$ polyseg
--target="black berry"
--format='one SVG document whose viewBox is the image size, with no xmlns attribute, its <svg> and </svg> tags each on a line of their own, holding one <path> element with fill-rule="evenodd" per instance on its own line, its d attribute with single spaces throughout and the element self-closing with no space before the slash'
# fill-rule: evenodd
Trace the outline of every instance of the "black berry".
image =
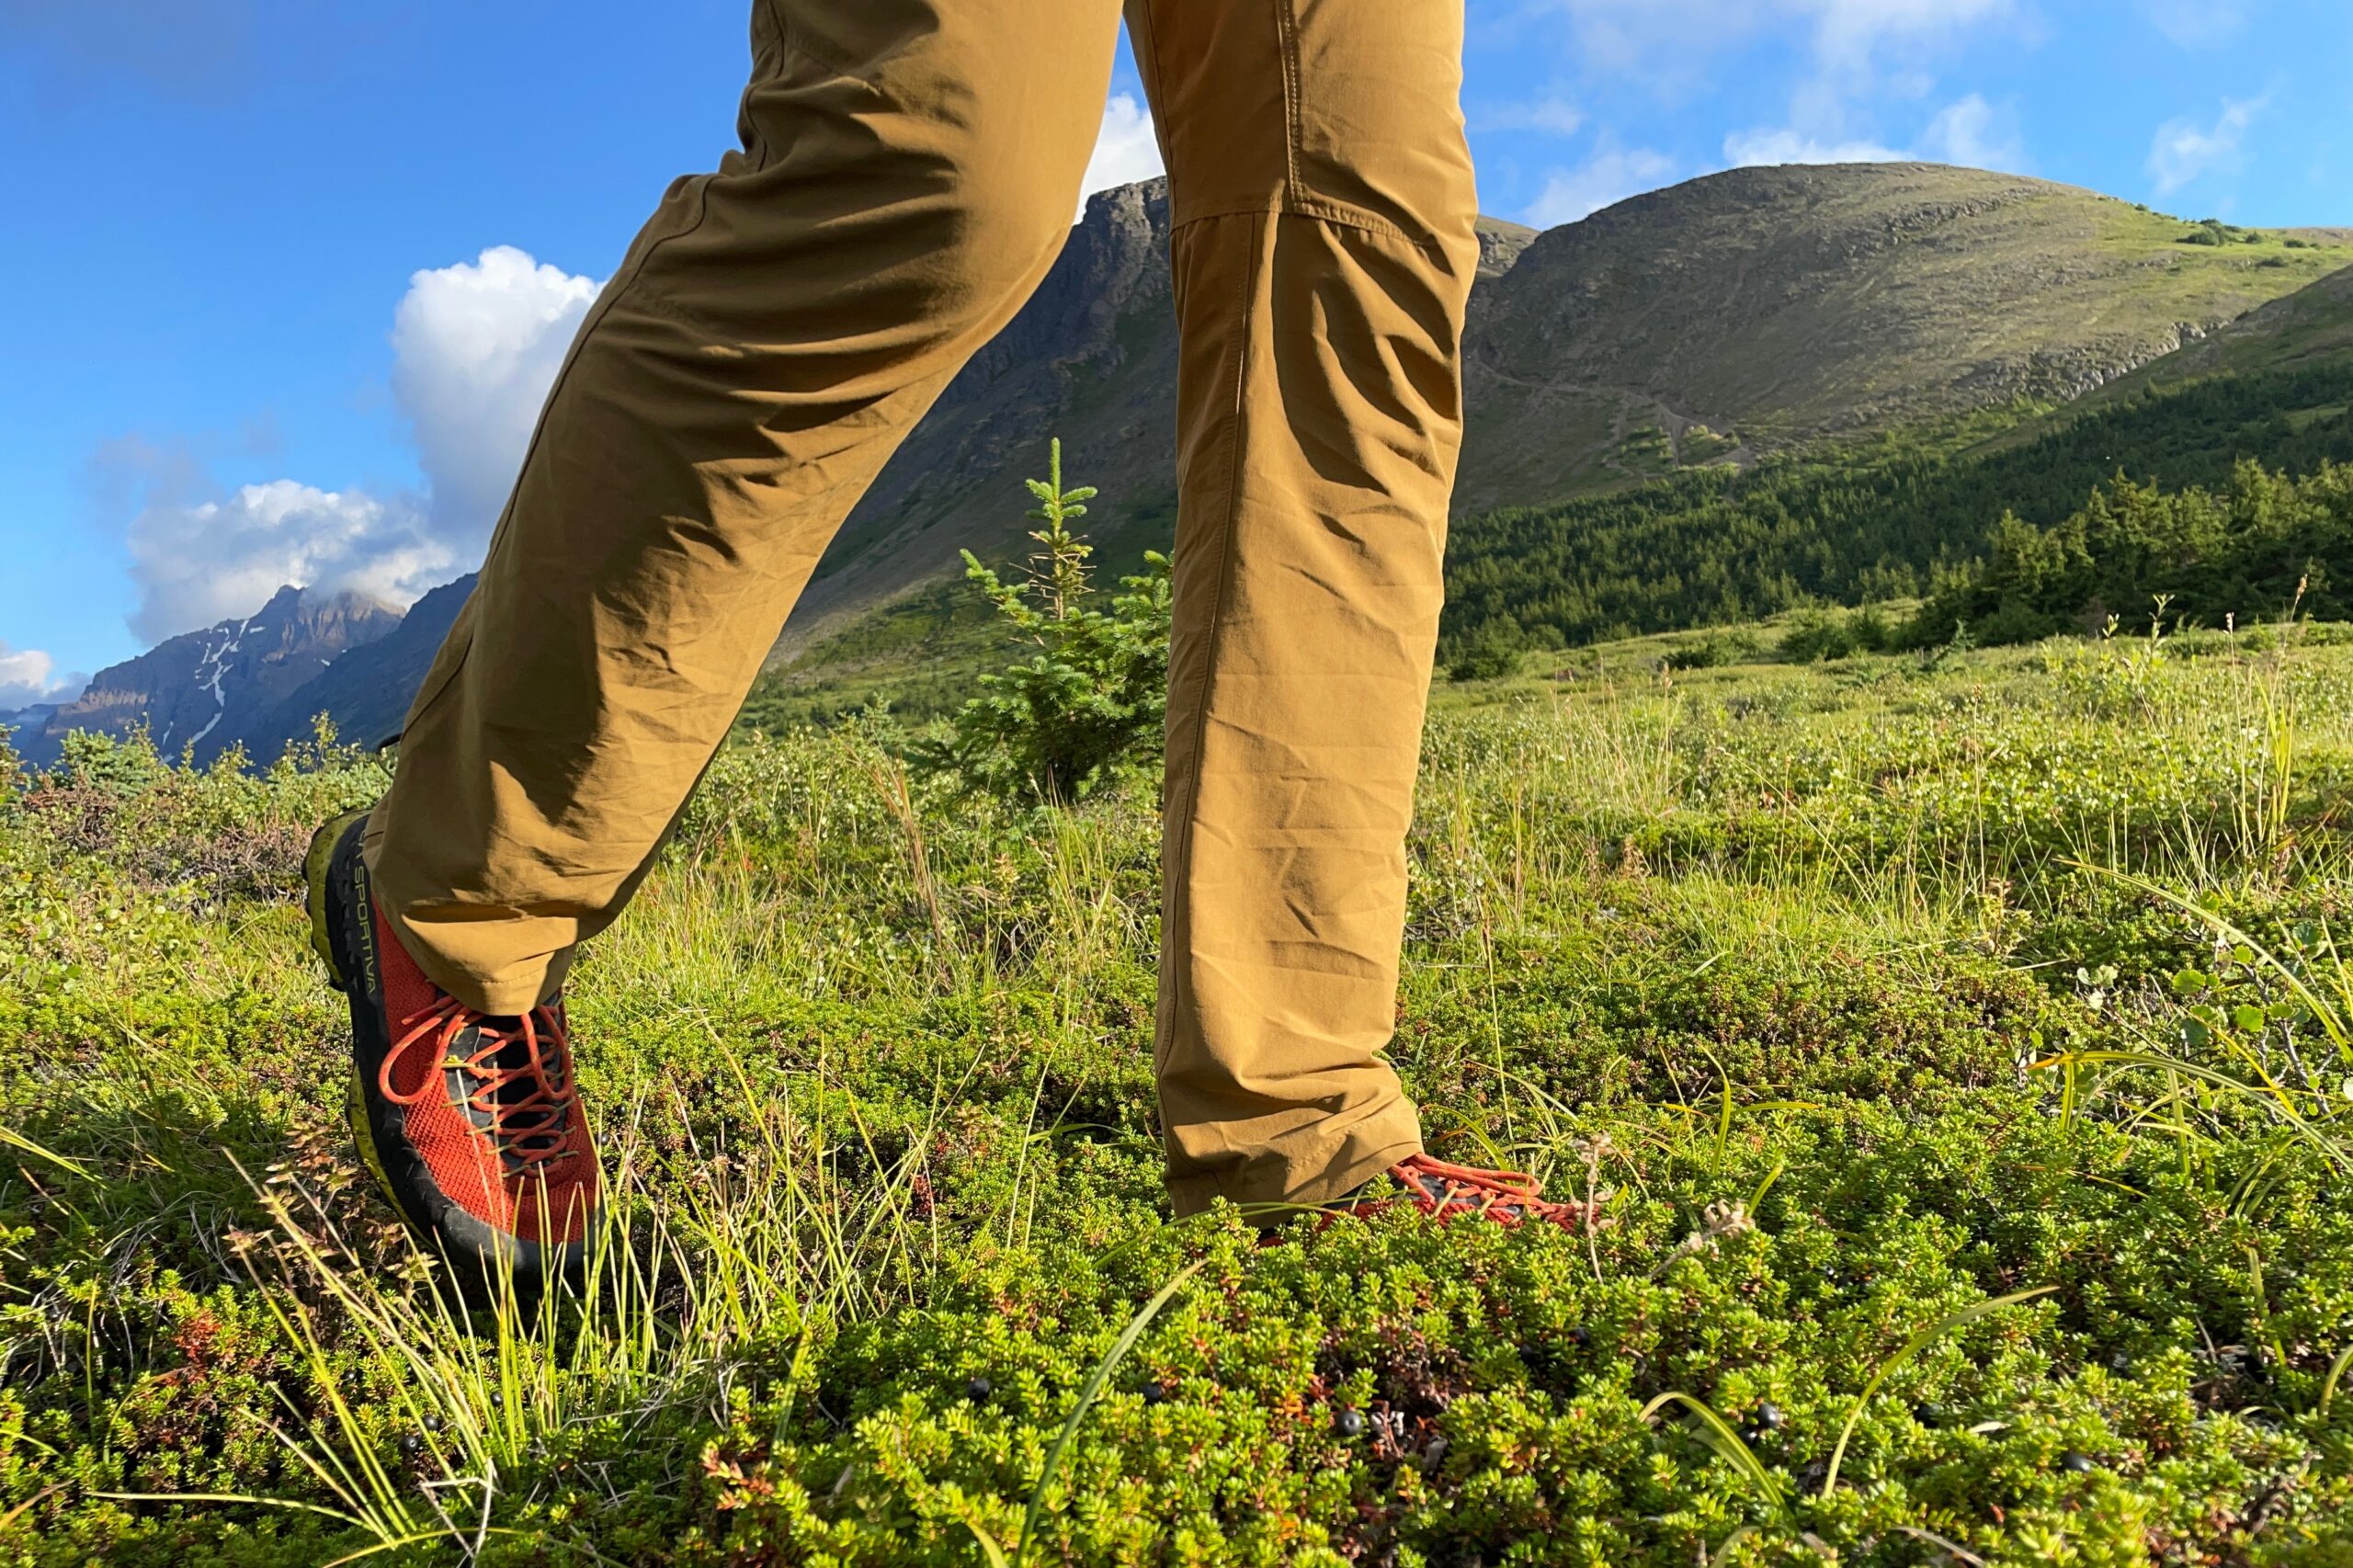
<svg viewBox="0 0 2353 1568">
<path fill-rule="evenodd" d="M 1156 1380 L 1146 1383 L 1142 1391 L 1142 1397 L 1147 1405 L 1157 1406 L 1165 1403 L 1171 1398 L 1172 1391 L 1166 1383 Z"/>
<path fill-rule="evenodd" d="M 1352 1438 L 1359 1437 L 1366 1431 L 1367 1423 L 1362 1412 L 1353 1409 L 1343 1409 L 1335 1419 L 1335 1429 L 1341 1437 Z"/>
<path fill-rule="evenodd" d="M 965 1391 L 968 1398 L 976 1403 L 987 1400 L 993 1392 L 993 1385 L 986 1377 L 976 1375 L 968 1381 Z"/>
<path fill-rule="evenodd" d="M 438 1432 L 442 1431 L 444 1425 L 444 1419 L 438 1414 L 427 1414 L 423 1419 L 423 1425 L 427 1431 Z"/>
<path fill-rule="evenodd" d="M 1570 1343 L 1580 1348 L 1590 1346 L 1592 1336 L 1589 1331 L 1581 1325 L 1568 1329 L 1566 1337 Z"/>
<path fill-rule="evenodd" d="M 414 1433 L 403 1436 L 398 1444 L 401 1454 L 406 1458 L 415 1459 L 423 1453 L 425 1446 L 422 1438 Z"/>
<path fill-rule="evenodd" d="M 2079 1451 L 2068 1450 L 2062 1459 L 2062 1467 L 2069 1472 L 2080 1474 L 2091 1472 L 2096 1467 L 2095 1462 L 2090 1457 Z"/>
<path fill-rule="evenodd" d="M 1788 1424 L 1787 1413 L 1770 1401 L 1760 1403 L 1755 1413 L 1754 1419 L 1756 1426 L 1768 1431 L 1778 1431 Z"/>
</svg>

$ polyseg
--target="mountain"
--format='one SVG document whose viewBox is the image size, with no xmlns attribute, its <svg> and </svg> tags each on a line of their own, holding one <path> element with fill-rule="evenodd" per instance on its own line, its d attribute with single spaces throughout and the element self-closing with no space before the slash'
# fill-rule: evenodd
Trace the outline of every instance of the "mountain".
<svg viewBox="0 0 2353 1568">
<path fill-rule="evenodd" d="M 290 586 L 282 588 L 254 615 L 169 639 L 133 659 L 101 671 L 78 698 L 48 712 L 21 715 L 11 744 L 28 760 L 40 767 L 55 762 L 65 735 L 77 729 L 121 736 L 144 724 L 160 752 L 172 756 L 188 748 L 200 762 L 214 758 L 254 719 L 314 680 L 341 655 L 391 635 L 404 622 L 401 611 L 354 593 L 313 594 Z M 280 749 L 274 737 L 266 756 Z"/>
<path fill-rule="evenodd" d="M 2051 413 L 2224 336 L 2253 357 L 2346 284 L 2353 231 L 2248 231 L 2186 222 L 2089 191 L 2014 176 L 1915 164 L 1733 170 L 1631 200 L 1542 234 L 1490 222 L 1466 333 L 1467 441 L 1457 500 L 1457 556 L 1496 574 L 1574 568 L 1574 554 L 1535 567 L 1483 520 L 1521 508 L 1620 495 L 1640 508 L 1653 487 L 1812 459 L 1877 462 L 1881 445 L 2037 434 Z M 912 689 L 976 634 L 952 612 L 958 547 L 1009 555 L 1025 527 L 1019 478 L 1039 467 L 1046 435 L 1063 435 L 1072 474 L 1107 488 L 1088 521 L 1111 562 L 1165 543 L 1173 518 L 1174 321 L 1165 293 L 1165 203 L 1157 185 L 1097 197 L 1070 251 L 1004 343 L 1019 349 L 970 366 L 846 528 L 781 645 L 769 687 L 806 691 L 814 706 L 777 705 L 779 714 Z M 1900 549 L 1883 552 L 1858 517 L 1866 550 L 1853 572 L 1842 566 L 1849 539 L 1813 538 L 1785 517 L 1757 525 L 1779 545 L 1703 602 L 1731 608 L 1781 595 L 1885 589 L 1976 545 L 1985 489 L 1962 487 Z M 1704 506 L 1646 549 L 1589 585 L 1596 602 L 1631 585 L 1663 616 L 1704 600 L 1681 590 L 1708 540 Z M 1620 622 L 1598 602 L 1559 619 L 1563 628 L 1647 624 L 1638 605 Z M 1542 598 L 1541 582 L 1514 585 L 1514 603 Z M 2052 462 L 2037 477 L 2071 483 L 2074 468 Z"/>
<path fill-rule="evenodd" d="M 2188 222 L 2096 193 L 2025 177 L 1918 164 L 1733 170 L 1632 199 L 1544 233 L 1483 219 L 1481 274 L 1472 290 L 1464 374 L 1470 413 L 1450 573 L 1471 613 L 1523 620 L 1568 639 L 1685 614 L 1709 619 L 1779 597 L 1883 590 L 1974 546 L 1995 481 L 2042 485 L 2055 498 L 2090 463 L 2114 462 L 2109 425 L 2083 425 L 2063 460 L 2014 460 L 1939 495 L 1891 542 L 1838 474 L 1919 442 L 2058 442 L 2075 426 L 2200 381 L 2353 362 L 2353 230 L 2268 231 Z M 1168 204 L 1158 180 L 1091 198 L 1084 220 L 1034 299 L 950 385 L 860 503 L 828 552 L 779 648 L 771 687 L 808 687 L 856 664 L 937 680 L 956 621 L 958 551 L 1013 553 L 1030 502 L 1021 479 L 1040 470 L 1049 436 L 1060 435 L 1076 483 L 1101 484 L 1088 523 L 1107 568 L 1166 544 L 1176 514 L 1173 439 L 1176 344 L 1167 258 Z M 244 703 L 207 738 L 241 740 L 261 757 L 328 712 L 348 738 L 389 733 L 460 601 L 460 588 L 425 599 L 395 636 L 357 640 L 315 682 Z M 1757 473 L 1773 494 L 1755 549 L 1702 595 L 1685 590 Z M 1771 508 L 1816 507 L 1833 494 L 1849 510 L 1835 534 Z M 2165 451 L 2169 436 L 2143 410 L 2135 450 Z M 2250 390 L 2194 405 L 2200 418 L 2229 413 Z M 2197 447 L 2197 464 L 2223 461 L 2232 444 L 2220 437 Z M 1829 466 L 1789 489 L 1791 463 Z M 95 716 L 122 722 L 94 686 Z"/>
<path fill-rule="evenodd" d="M 1555 501 L 1721 461 L 1746 465 L 1771 455 L 2022 403 L 2056 404 L 2085 396 L 2353 263 L 2343 231 L 2247 232 L 2208 244 L 2211 230 L 2080 188 L 1984 171 L 1902 164 L 1734 170 L 1635 199 L 1542 234 L 1491 221 L 1465 339 L 1469 430 L 1457 511 Z M 1098 540 L 1115 559 L 1165 540 L 1173 516 L 1174 317 L 1167 298 L 1165 190 L 1156 182 L 1099 195 L 1036 301 L 952 386 L 843 531 L 779 651 L 790 659 L 879 601 L 955 572 L 959 547 L 1006 550 L 1025 528 L 1019 479 L 1037 464 L 1047 434 L 1062 434 L 1074 474 L 1108 489 L 1094 516 Z"/>
<path fill-rule="evenodd" d="M 248 708 L 225 737 L 261 762 L 277 756 L 289 741 L 310 737 L 318 715 L 329 717 L 342 740 L 370 746 L 399 733 L 409 702 L 476 581 L 471 574 L 430 592 L 415 602 L 393 629 L 335 659 L 309 681 L 267 705 Z"/>
<path fill-rule="evenodd" d="M 2101 407 L 2147 391 L 2177 386 L 2216 375 L 2246 375 L 2298 369 L 2353 357 L 2353 267 L 2328 275 L 2295 292 L 2265 304 L 2207 335 L 2119 381 L 2085 402 L 2087 407 Z"/>
</svg>

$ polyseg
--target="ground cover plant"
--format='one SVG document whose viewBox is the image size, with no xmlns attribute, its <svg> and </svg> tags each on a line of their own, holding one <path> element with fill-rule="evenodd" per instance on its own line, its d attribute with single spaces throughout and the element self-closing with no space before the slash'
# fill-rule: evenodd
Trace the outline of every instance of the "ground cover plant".
<svg viewBox="0 0 2353 1568">
<path fill-rule="evenodd" d="M 293 868 L 308 825 L 381 788 L 378 764 L 327 739 L 266 772 L 183 769 L 138 744 L 80 744 L 57 774 L 0 785 L 0 1562 L 643 1563 L 2341 1563 L 2353 1562 L 2352 989 L 2336 949 L 2353 876 L 2343 804 L 2353 759 L 2353 649 L 2258 631 L 1756 664 L 1786 628 L 1761 628 L 1674 667 L 1654 641 L 1442 693 L 1423 769 L 1397 1055 L 1441 1153 L 1525 1165 L 1609 1221 L 1586 1238 L 1390 1218 L 1294 1229 L 1271 1250 L 1232 1214 L 1181 1227 L 1162 1218 L 1150 1076 L 1157 802 L 1131 773 L 1059 810 L 907 766 L 914 737 L 883 718 L 736 740 L 720 757 L 633 914 L 582 958 L 572 999 L 620 1221 L 579 1300 L 458 1322 L 346 1147 L 336 1004 L 307 962 Z"/>
</svg>

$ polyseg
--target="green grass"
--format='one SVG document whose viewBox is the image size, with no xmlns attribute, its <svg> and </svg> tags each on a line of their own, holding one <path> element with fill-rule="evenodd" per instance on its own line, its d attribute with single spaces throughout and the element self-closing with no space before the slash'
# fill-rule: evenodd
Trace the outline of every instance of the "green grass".
<svg viewBox="0 0 2353 1568">
<path fill-rule="evenodd" d="M 2064 643 L 1957 657 L 1657 670 L 1670 638 L 1584 652 L 1504 683 L 1442 687 L 1423 774 L 1396 1056 L 1442 1154 L 1523 1164 L 1610 1221 L 1590 1239 L 1392 1218 L 1301 1229 L 1269 1251 L 1232 1214 L 1181 1227 L 1164 1218 L 1149 1063 L 1156 926 L 1154 801 L 1141 783 L 1053 816 L 903 792 L 887 725 L 741 737 L 723 754 L 631 916 L 583 955 L 571 999 L 619 1217 L 584 1299 L 460 1323 L 351 1160 L 340 1121 L 336 1008 L 311 968 L 288 882 L 307 824 L 379 787 L 371 766 L 334 751 L 262 778 L 177 772 L 122 750 L 0 805 L 0 1563 L 2342 1563 L 2353 1560 L 2353 1214 L 2341 1197 L 2353 1154 L 2353 995 L 2332 937 L 2352 889 L 2353 648 L 2216 632 L 2172 645 Z"/>
</svg>

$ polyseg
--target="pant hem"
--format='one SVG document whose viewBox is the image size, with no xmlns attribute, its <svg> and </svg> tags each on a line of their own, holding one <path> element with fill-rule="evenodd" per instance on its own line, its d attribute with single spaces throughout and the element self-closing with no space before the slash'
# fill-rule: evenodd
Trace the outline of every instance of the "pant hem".
<svg viewBox="0 0 2353 1568">
<path fill-rule="evenodd" d="M 431 983 L 467 1006 L 494 1017 L 520 1016 L 551 998 L 559 990 L 569 965 L 569 953 L 555 954 L 536 975 L 487 980 L 447 960 L 430 944 L 415 924 L 404 918 L 395 900 L 383 896 L 381 861 L 383 837 L 381 805 L 373 812 L 363 835 L 361 854 L 379 908 L 394 939 Z"/>
<path fill-rule="evenodd" d="M 1307 1178 L 1285 1183 L 1282 1174 L 1288 1163 L 1273 1159 L 1252 1163 L 1229 1172 L 1170 1177 L 1166 1186 L 1176 1216 L 1185 1218 L 1205 1212 L 1222 1198 L 1242 1208 L 1261 1224 L 1279 1224 L 1289 1213 L 1327 1206 L 1347 1199 L 1395 1165 L 1425 1151 L 1416 1112 L 1409 1103 L 1399 1102 L 1406 1128 L 1403 1137 L 1372 1130 L 1379 1142 L 1369 1143 L 1360 1131 L 1353 1131 L 1333 1161 Z"/>
</svg>

